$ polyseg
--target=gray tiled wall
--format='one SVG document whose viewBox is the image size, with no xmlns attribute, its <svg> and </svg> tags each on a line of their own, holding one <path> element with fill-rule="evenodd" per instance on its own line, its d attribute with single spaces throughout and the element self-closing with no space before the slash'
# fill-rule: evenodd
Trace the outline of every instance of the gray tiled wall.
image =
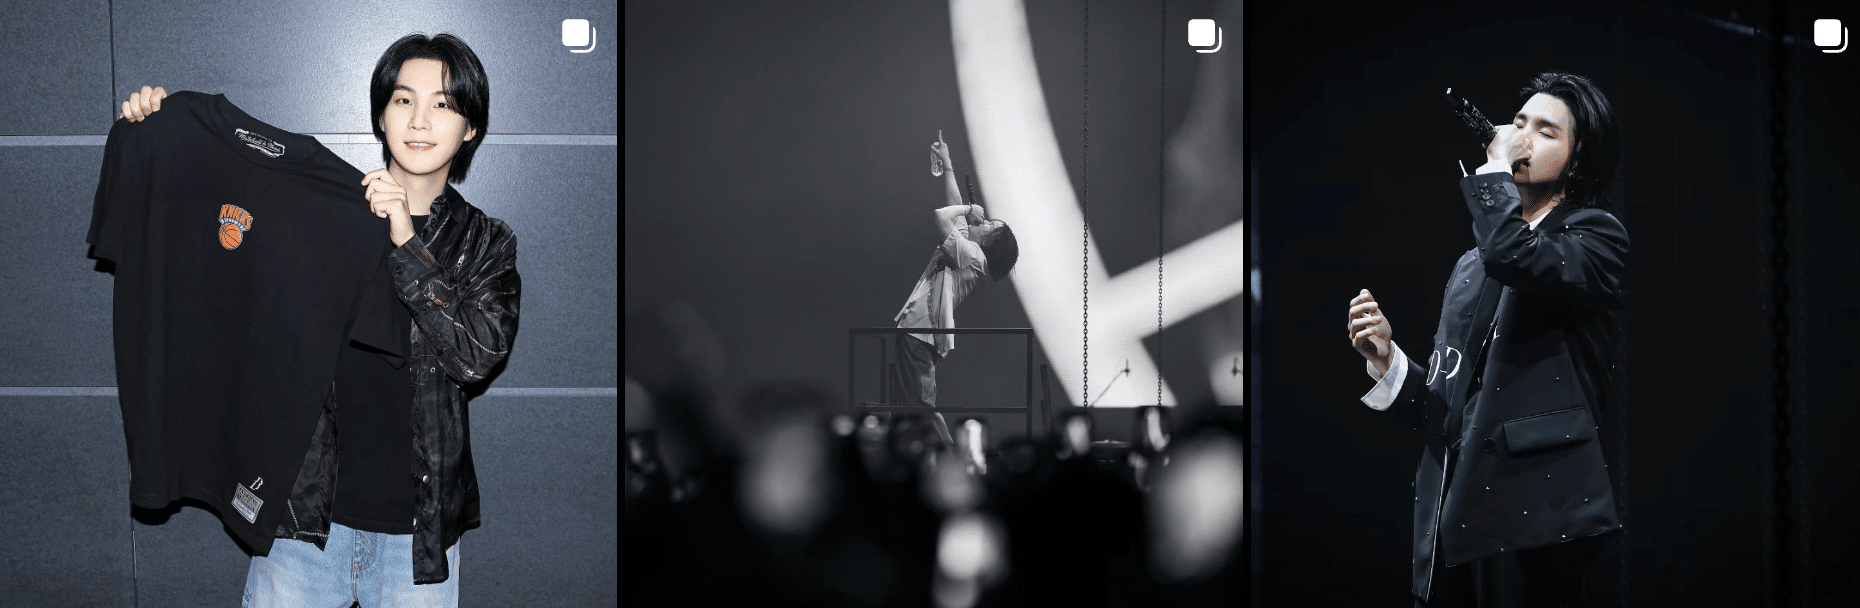
<svg viewBox="0 0 1860 608">
<path fill-rule="evenodd" d="M 616 602 L 615 478 L 617 109 L 618 18 L 614 3 L 482 1 L 408 6 L 349 1 L 284 3 L 128 0 L 48 3 L 0 0 L 0 82 L 10 83 L 0 99 L 0 523 L 0 605 L 117 606 L 237 605 L 248 559 L 210 512 L 186 502 L 165 512 L 130 512 L 120 411 L 114 397 L 58 395 L 57 387 L 109 387 L 115 384 L 110 324 L 111 276 L 99 271 L 84 242 L 104 140 L 122 100 L 140 85 L 223 93 L 254 115 L 278 127 L 322 136 L 331 149 L 364 171 L 381 167 L 379 148 L 369 142 L 366 79 L 386 44 L 408 32 L 453 32 L 474 46 L 492 83 L 491 130 L 460 193 L 516 230 L 524 289 L 521 331 L 506 368 L 489 394 L 471 403 L 474 451 L 483 494 L 483 527 L 464 536 L 461 606 L 612 605 Z M 587 18 L 596 29 L 596 51 L 576 55 L 560 45 L 560 21 Z M 594 388 L 589 395 L 513 396 L 502 389 Z"/>
</svg>

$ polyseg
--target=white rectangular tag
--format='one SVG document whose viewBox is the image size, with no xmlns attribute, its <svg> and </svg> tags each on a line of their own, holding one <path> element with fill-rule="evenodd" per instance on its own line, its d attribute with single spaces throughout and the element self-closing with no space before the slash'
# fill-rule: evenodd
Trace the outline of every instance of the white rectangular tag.
<svg viewBox="0 0 1860 608">
<path fill-rule="evenodd" d="M 250 523 L 255 523 L 257 513 L 262 507 L 263 501 L 242 485 L 235 483 L 236 490 L 233 505 L 240 514 Z"/>
</svg>

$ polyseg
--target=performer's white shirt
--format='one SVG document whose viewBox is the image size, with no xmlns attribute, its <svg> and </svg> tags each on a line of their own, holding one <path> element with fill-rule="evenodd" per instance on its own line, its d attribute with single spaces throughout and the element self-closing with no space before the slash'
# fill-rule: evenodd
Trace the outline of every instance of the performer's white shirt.
<svg viewBox="0 0 1860 608">
<path fill-rule="evenodd" d="M 1366 394 L 1360 400 L 1374 410 L 1384 411 L 1390 407 L 1401 390 L 1407 373 L 1408 359 L 1399 346 L 1391 340 L 1390 344 L 1393 351 L 1391 364 L 1387 374 L 1378 377 L 1372 362 L 1365 361 L 1366 371 L 1372 380 L 1376 380 L 1377 384 Z M 1534 231 L 1536 227 L 1548 214 L 1547 213 L 1529 223 L 1529 228 Z"/>
</svg>

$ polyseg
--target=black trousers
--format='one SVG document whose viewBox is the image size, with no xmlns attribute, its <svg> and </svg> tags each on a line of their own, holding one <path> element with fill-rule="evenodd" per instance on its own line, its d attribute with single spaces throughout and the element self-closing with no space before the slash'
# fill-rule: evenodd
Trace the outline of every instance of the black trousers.
<svg viewBox="0 0 1860 608">
<path fill-rule="evenodd" d="M 1415 601 L 1415 606 L 1429 608 L 1452 607 L 1461 608 L 1617 607 L 1625 605 L 1625 536 L 1616 530 L 1598 535 L 1522 551 L 1504 553 L 1457 566 L 1436 569 L 1432 598 L 1426 602 Z"/>
</svg>

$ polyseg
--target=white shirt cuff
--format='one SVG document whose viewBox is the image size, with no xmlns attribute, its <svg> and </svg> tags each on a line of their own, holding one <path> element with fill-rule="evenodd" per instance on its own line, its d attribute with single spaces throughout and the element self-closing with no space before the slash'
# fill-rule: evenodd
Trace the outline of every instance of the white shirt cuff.
<svg viewBox="0 0 1860 608">
<path fill-rule="evenodd" d="M 1373 409 L 1384 412 L 1393 404 L 1402 387 L 1407 371 L 1407 358 L 1399 346 L 1391 341 L 1393 361 L 1387 374 L 1379 378 L 1375 375 L 1373 363 L 1365 362 L 1367 374 L 1373 379 L 1377 380 L 1377 384 L 1360 399 L 1364 404 Z"/>
</svg>

